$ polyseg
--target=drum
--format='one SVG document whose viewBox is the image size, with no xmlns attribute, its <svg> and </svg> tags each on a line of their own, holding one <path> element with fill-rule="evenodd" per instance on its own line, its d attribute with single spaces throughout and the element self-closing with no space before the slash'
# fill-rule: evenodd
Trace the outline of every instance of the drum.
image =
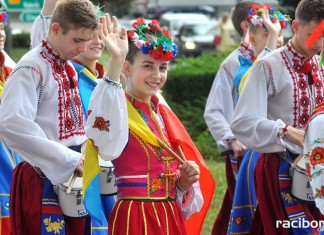
<svg viewBox="0 0 324 235">
<path fill-rule="evenodd" d="M 58 201 L 60 205 L 63 214 L 66 216 L 70 217 L 79 218 L 87 216 L 88 214 L 85 209 L 82 198 L 82 178 L 80 177 L 76 177 L 76 179 L 73 185 L 69 194 L 66 194 L 66 191 L 71 181 L 72 177 L 71 177 L 69 181 L 65 183 L 57 185 L 54 186 L 54 190 L 57 194 L 58 196 Z"/>
<path fill-rule="evenodd" d="M 114 168 L 111 162 L 112 161 L 107 161 L 103 160 L 100 156 L 98 156 L 99 164 L 102 170 L 101 169 L 100 178 L 100 193 L 103 195 L 113 195 L 117 194 L 117 186 L 115 185 L 115 181 Z"/>
<path fill-rule="evenodd" d="M 305 157 L 298 157 L 292 165 L 291 170 L 290 168 L 290 173 L 292 180 L 292 185 L 291 192 L 293 196 L 301 200 L 308 202 L 312 202 L 314 201 L 314 197 L 313 193 L 306 171 Z"/>
</svg>

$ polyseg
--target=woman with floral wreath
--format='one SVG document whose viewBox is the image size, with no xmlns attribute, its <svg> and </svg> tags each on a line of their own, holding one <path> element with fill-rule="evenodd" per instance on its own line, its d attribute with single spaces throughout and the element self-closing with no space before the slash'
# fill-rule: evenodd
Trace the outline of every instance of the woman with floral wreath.
<svg viewBox="0 0 324 235">
<path fill-rule="evenodd" d="M 105 160 L 111 160 L 115 168 L 114 172 L 116 180 L 118 199 L 109 217 L 109 235 L 130 234 L 134 235 L 151 234 L 157 235 L 199 233 L 186 229 L 185 220 L 202 210 L 203 218 L 210 204 L 214 189 L 214 181 L 203 160 L 181 123 L 176 117 L 170 108 L 161 103 L 156 95 L 166 82 L 168 63 L 177 55 L 177 46 L 173 43 L 168 31 L 160 27 L 157 19 L 147 23 L 140 17 L 128 32 L 128 38 L 125 42 L 129 49 L 122 71 L 126 78 L 123 90 L 120 83 L 113 82 L 110 78 L 104 77 L 102 82 L 96 86 L 89 104 L 89 114 L 86 129 L 86 134 L 93 142 L 100 153 L 106 149 L 114 153 L 114 143 L 120 142 L 110 134 L 116 131 L 111 129 L 113 123 L 115 128 L 125 120 L 113 118 L 115 113 L 127 112 L 128 116 L 129 136 L 126 147 L 120 155 L 114 159 L 106 157 Z M 197 220 L 195 224 L 191 222 L 192 226 L 201 229 L 203 220 Z M 198 183 L 210 185 L 203 187 L 203 196 Z M 121 109 L 123 101 L 127 103 L 127 110 Z M 111 56 L 116 59 L 116 55 L 122 53 L 115 53 Z M 119 38 L 117 31 L 115 37 Z"/>
</svg>

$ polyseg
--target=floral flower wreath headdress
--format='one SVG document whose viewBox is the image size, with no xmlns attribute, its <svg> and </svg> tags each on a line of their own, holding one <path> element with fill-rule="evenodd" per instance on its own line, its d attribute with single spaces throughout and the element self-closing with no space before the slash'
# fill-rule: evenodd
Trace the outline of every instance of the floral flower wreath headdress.
<svg viewBox="0 0 324 235">
<path fill-rule="evenodd" d="M 2 8 L 0 8 L 0 22 L 6 22 L 8 18 L 8 12 Z"/>
<path fill-rule="evenodd" d="M 288 25 L 288 23 L 290 20 L 289 16 L 285 15 L 284 15 L 279 11 L 271 7 L 272 6 L 267 4 L 265 5 L 261 5 L 253 4 L 248 14 L 248 22 L 249 22 L 254 25 L 259 25 L 263 27 L 263 28 L 267 28 L 266 27 L 263 22 L 262 16 L 262 12 L 264 9 L 265 6 L 269 11 L 269 17 L 272 22 L 274 21 L 274 16 L 276 15 L 281 26 L 281 29 L 285 29 Z"/>
<path fill-rule="evenodd" d="M 159 26 L 159 21 L 155 19 L 148 23 L 145 22 L 143 18 L 138 18 L 137 21 L 132 24 L 132 29 L 128 31 L 128 37 L 130 41 L 134 43 L 135 46 L 141 50 L 143 54 L 148 54 L 152 57 L 159 60 L 168 61 L 172 60 L 177 54 L 178 50 L 177 45 L 173 43 L 170 33 L 166 30 Z M 145 33 L 154 32 L 157 36 L 156 40 L 148 39 L 145 35 Z"/>
</svg>

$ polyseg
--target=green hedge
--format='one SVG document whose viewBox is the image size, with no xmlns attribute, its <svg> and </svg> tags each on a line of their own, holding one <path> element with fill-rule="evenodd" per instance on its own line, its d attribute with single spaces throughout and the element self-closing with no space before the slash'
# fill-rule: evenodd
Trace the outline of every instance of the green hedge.
<svg viewBox="0 0 324 235">
<path fill-rule="evenodd" d="M 209 93 L 214 78 L 219 66 L 225 57 L 217 55 L 211 55 L 203 55 L 199 57 L 190 57 L 188 58 L 182 57 L 176 60 L 176 63 L 171 65 L 171 68 L 168 73 L 168 80 L 164 88 L 166 92 L 167 99 L 178 103 L 182 103 L 185 101 L 192 101 L 200 97 L 207 97 Z"/>
<path fill-rule="evenodd" d="M 30 34 L 28 33 L 19 33 L 21 34 L 16 34 L 11 36 L 12 38 L 12 47 L 15 48 L 30 48 Z"/>
</svg>

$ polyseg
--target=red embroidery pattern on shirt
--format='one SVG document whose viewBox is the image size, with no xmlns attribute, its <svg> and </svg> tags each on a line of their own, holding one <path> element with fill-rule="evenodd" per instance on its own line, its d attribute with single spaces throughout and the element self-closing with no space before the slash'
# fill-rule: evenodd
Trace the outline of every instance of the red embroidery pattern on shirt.
<svg viewBox="0 0 324 235">
<path fill-rule="evenodd" d="M 310 117 L 311 113 L 315 106 L 323 101 L 323 81 L 321 80 L 319 75 L 320 71 L 315 67 L 319 68 L 319 65 L 315 57 L 311 58 L 310 64 L 312 68 L 312 73 L 315 83 L 310 85 L 308 82 L 308 75 L 302 73 L 302 62 L 304 59 L 304 57 L 295 52 L 289 42 L 287 45 L 288 51 L 282 51 L 281 55 L 290 75 L 293 82 L 293 98 L 294 102 L 293 109 L 293 126 L 295 127 L 304 128 L 307 124 Z"/>
<path fill-rule="evenodd" d="M 52 75 L 54 79 L 57 83 L 58 89 L 58 107 L 59 121 L 58 119 L 59 127 L 59 140 L 67 139 L 70 137 L 77 135 L 85 135 L 84 126 L 84 115 L 82 107 L 81 102 L 80 96 L 77 84 L 76 73 L 69 75 L 75 77 L 68 77 L 66 68 L 67 61 L 61 59 L 53 50 L 49 45 L 47 41 L 44 40 L 42 43 L 43 50 L 41 52 L 42 57 L 48 61 L 52 68 Z"/>
<path fill-rule="evenodd" d="M 249 47 L 249 44 L 243 43 L 241 43 L 239 48 L 238 50 L 242 55 L 243 57 L 251 60 L 252 61 L 256 60 L 254 59 L 256 58 L 252 49 L 250 45 Z"/>
</svg>

